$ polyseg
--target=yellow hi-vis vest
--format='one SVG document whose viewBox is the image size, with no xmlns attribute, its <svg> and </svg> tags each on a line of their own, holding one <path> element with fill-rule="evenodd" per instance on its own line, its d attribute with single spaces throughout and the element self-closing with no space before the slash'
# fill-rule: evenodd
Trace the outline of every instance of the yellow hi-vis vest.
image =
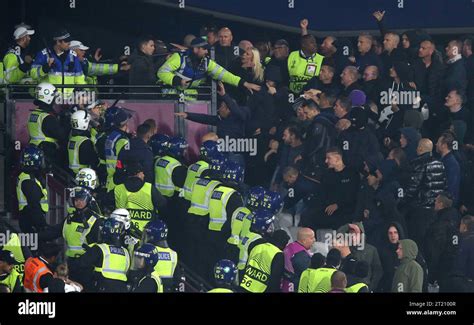
<svg viewBox="0 0 474 325">
<path fill-rule="evenodd" d="M 206 216 L 209 212 L 209 204 L 212 193 L 217 186 L 222 184 L 218 181 L 205 178 L 198 178 L 192 186 L 192 193 L 190 201 L 190 206 L 188 210 L 188 213 L 200 216 Z"/>
<path fill-rule="evenodd" d="M 176 191 L 182 190 L 179 187 L 175 186 L 172 180 L 172 176 L 173 170 L 177 167 L 182 165 L 178 160 L 170 156 L 166 155 L 156 161 L 155 166 L 155 186 L 162 195 L 168 197 L 172 197 Z"/>
<path fill-rule="evenodd" d="M 242 281 L 240 286 L 250 292 L 255 293 L 262 293 L 266 291 L 271 273 L 271 268 L 272 262 L 276 254 L 281 252 L 281 250 L 272 244 L 268 243 L 263 243 L 254 247 L 250 253 L 249 258 Z"/>
<path fill-rule="evenodd" d="M 303 57 L 302 51 L 294 51 L 289 54 L 288 60 L 288 70 L 290 79 L 289 86 L 290 91 L 296 94 L 301 93 L 303 88 L 310 79 L 314 77 L 319 75 L 324 56 L 316 53 L 311 56 L 307 58 Z"/>
<path fill-rule="evenodd" d="M 68 223 L 67 220 L 64 222 L 63 227 L 62 234 L 65 241 L 67 247 L 65 255 L 70 258 L 75 258 L 80 256 L 84 254 L 85 250 L 81 245 L 85 244 L 89 245 L 93 243 L 88 243 L 86 238 L 89 233 L 97 220 L 96 216 L 93 215 L 88 218 L 87 223 L 88 227 L 86 228 L 84 227 L 84 223 L 72 221 L 73 222 Z"/>
<path fill-rule="evenodd" d="M 118 159 L 120 153 L 124 148 L 128 149 L 129 144 L 129 140 L 121 131 L 115 130 L 108 134 L 105 143 L 105 149 L 107 177 L 106 186 L 108 192 L 114 189 L 116 185 L 114 182 L 113 177 L 115 173 Z"/>
<path fill-rule="evenodd" d="M 28 143 L 39 147 L 42 142 L 48 142 L 53 143 L 57 145 L 57 139 L 52 138 L 45 135 L 42 129 L 44 119 L 51 114 L 37 109 L 34 109 L 30 114 L 28 119 L 27 128 L 30 139 Z"/>
<path fill-rule="evenodd" d="M 220 186 L 215 188 L 211 196 L 209 206 L 209 224 L 208 229 L 214 231 L 220 231 L 227 220 L 227 213 L 226 208 L 228 201 L 232 194 L 238 192 L 234 189 L 229 187 L 224 186 Z"/>
<path fill-rule="evenodd" d="M 358 293 L 360 289 L 361 289 L 365 287 L 369 288 L 368 287 L 365 283 L 357 283 L 351 286 L 346 288 L 345 291 L 347 293 Z"/>
<path fill-rule="evenodd" d="M 147 223 L 152 220 L 155 213 L 155 210 L 152 199 L 152 184 L 145 182 L 141 189 L 136 192 L 129 192 L 124 184 L 121 184 L 115 187 L 114 191 L 115 199 L 116 209 L 123 208 L 127 209 L 130 214 L 131 222 L 142 232 Z"/>
<path fill-rule="evenodd" d="M 10 251 L 14 256 L 14 257 L 18 264 L 14 266 L 15 270 L 19 273 L 21 279 L 24 272 L 24 268 L 25 258 L 22 249 L 21 243 L 18 234 L 14 233 L 12 233 L 7 243 L 3 246 L 3 250 L 8 251 Z"/>
<path fill-rule="evenodd" d="M 130 259 L 129 252 L 125 248 L 121 247 L 114 246 L 103 243 L 104 244 L 96 244 L 101 250 L 103 254 L 103 259 L 101 267 L 95 267 L 94 270 L 96 272 L 101 273 L 104 278 L 113 280 L 117 280 L 127 282 L 127 273 L 129 269 L 130 263 Z"/>
<path fill-rule="evenodd" d="M 70 137 L 68 144 L 68 155 L 69 167 L 73 172 L 75 176 L 78 173 L 80 169 L 85 168 L 89 168 L 92 166 L 84 164 L 80 164 L 80 147 L 85 141 L 89 140 L 89 137 L 77 135 L 75 136 Z"/>
<path fill-rule="evenodd" d="M 39 180 L 33 178 L 28 174 L 23 172 L 19 175 L 16 189 L 19 208 L 19 211 L 22 211 L 28 204 L 26 197 L 23 192 L 22 189 L 22 182 L 26 180 L 34 180 L 39 187 L 43 195 L 40 201 L 40 205 L 43 212 L 46 213 L 49 211 L 48 197 L 48 193 L 46 188 L 43 188 L 43 187 L 39 181 Z"/>
<path fill-rule="evenodd" d="M 164 292 L 163 287 L 163 285 L 159 275 L 156 271 L 154 271 L 148 276 L 143 277 L 139 282 L 139 286 L 143 280 L 144 281 L 147 277 L 148 277 L 152 278 L 155 282 L 157 286 L 157 290 L 156 293 L 162 293 Z"/>
<path fill-rule="evenodd" d="M 237 267 L 240 270 L 244 270 L 248 260 L 248 249 L 250 244 L 259 239 L 263 237 L 259 234 L 251 232 L 247 232 L 249 233 L 244 237 L 242 237 L 240 241 L 238 246 L 239 250 L 239 259 Z"/>
<path fill-rule="evenodd" d="M 158 274 L 161 279 L 172 279 L 178 262 L 178 257 L 177 253 L 170 248 L 166 248 L 155 246 L 158 253 L 158 261 L 154 268 L 155 272 Z"/>
<path fill-rule="evenodd" d="M 333 273 L 337 271 L 335 268 L 325 268 L 311 269 L 309 268 L 302 273 L 299 284 L 298 292 L 303 293 L 328 293 L 331 289 L 331 277 Z"/>
<path fill-rule="evenodd" d="M 244 237 L 247 237 L 250 232 L 251 225 L 253 220 L 253 214 L 251 213 L 249 213 L 244 219 L 242 223 L 242 226 L 241 231 L 239 235 L 241 241 Z"/>
<path fill-rule="evenodd" d="M 209 165 L 207 162 L 203 161 L 198 161 L 188 167 L 187 175 L 184 184 L 183 188 L 184 192 L 184 198 L 189 201 L 191 200 L 192 192 L 192 187 L 197 178 L 201 175 L 204 170 L 209 169 Z"/>
<path fill-rule="evenodd" d="M 243 223 L 246 218 L 252 212 L 246 207 L 241 207 L 237 209 L 233 212 L 233 213 L 231 221 L 231 235 L 228 239 L 227 242 L 232 245 L 238 246 L 240 241 L 240 235 L 242 228 Z"/>
<path fill-rule="evenodd" d="M 225 288 L 215 288 L 210 290 L 209 289 L 208 293 L 233 293 L 233 291 L 229 289 Z"/>
<path fill-rule="evenodd" d="M 14 289 L 18 279 L 19 277 L 21 281 L 21 277 L 19 273 L 14 269 L 11 272 L 5 279 L 1 280 L 0 279 L 0 284 L 2 284 L 6 286 L 10 289 L 10 292 L 13 292 Z"/>
</svg>

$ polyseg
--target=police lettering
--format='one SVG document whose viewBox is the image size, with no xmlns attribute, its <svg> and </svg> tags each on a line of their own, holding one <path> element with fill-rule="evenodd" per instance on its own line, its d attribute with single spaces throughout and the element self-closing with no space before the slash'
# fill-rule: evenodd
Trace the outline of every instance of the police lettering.
<svg viewBox="0 0 474 325">
<path fill-rule="evenodd" d="M 110 251 L 112 254 L 123 255 L 124 257 L 125 253 L 124 250 L 122 248 L 113 246 L 109 246 L 110 247 Z"/>
<path fill-rule="evenodd" d="M 191 165 L 190 170 L 196 172 L 199 170 L 200 166 L 201 165 L 196 164 L 192 164 L 194 165 Z"/>
<path fill-rule="evenodd" d="M 166 168 L 166 166 L 170 163 L 169 161 L 164 159 L 160 159 L 157 164 L 157 166 L 161 167 Z"/>
<path fill-rule="evenodd" d="M 219 191 L 214 191 L 211 198 L 212 199 L 220 200 L 223 194 L 223 192 Z"/>
<path fill-rule="evenodd" d="M 236 217 L 237 220 L 242 221 L 246 215 L 244 212 L 239 212 Z"/>
<path fill-rule="evenodd" d="M 199 180 L 195 183 L 202 186 L 207 186 L 210 182 L 212 180 L 206 179 L 197 179 Z"/>
<path fill-rule="evenodd" d="M 158 259 L 161 260 L 171 260 L 171 255 L 167 252 L 159 252 L 158 255 Z"/>
</svg>

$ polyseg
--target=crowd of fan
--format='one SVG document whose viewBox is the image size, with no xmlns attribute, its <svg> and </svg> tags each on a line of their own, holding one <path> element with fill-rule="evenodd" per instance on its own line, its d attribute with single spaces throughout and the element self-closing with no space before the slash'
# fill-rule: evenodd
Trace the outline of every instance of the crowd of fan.
<svg viewBox="0 0 474 325">
<path fill-rule="evenodd" d="M 281 291 L 317 292 L 310 279 L 317 270 L 334 270 L 325 279 L 333 283 L 319 285 L 340 293 L 352 283 L 365 283 L 368 291 L 386 292 L 453 291 L 473 291 L 474 267 L 474 195 L 473 165 L 474 159 L 474 75 L 473 37 L 451 39 L 442 51 L 424 30 L 414 30 L 399 34 L 385 30 L 382 11 L 373 15 L 379 25 L 382 39 L 366 33 L 359 35 L 355 49 L 349 39 L 327 36 L 318 48 L 315 38 L 307 32 L 308 20 L 300 21 L 302 33 L 300 55 L 306 58 L 319 53 L 324 56 L 318 76 L 305 81 L 300 93 L 289 88 L 292 81 L 288 60 L 290 52 L 288 42 L 282 39 L 274 43 L 243 40 L 235 48 L 231 29 L 208 30 L 204 36 L 215 52 L 215 62 L 244 81 L 259 86 L 253 88 L 218 85 L 219 109 L 217 116 L 183 112 L 175 114 L 177 118 L 215 126 L 217 138 L 242 138 L 257 143 L 256 155 L 240 152 L 229 153 L 229 159 L 245 166 L 245 184 L 249 187 L 261 186 L 281 194 L 284 199 L 283 210 L 277 214 L 276 227 L 285 231 L 305 250 L 293 255 L 291 243 L 286 248 L 276 239 L 283 251 L 285 272 L 280 273 Z M 124 65 L 129 72 L 130 85 L 155 85 L 160 78 L 160 69 L 170 56 L 164 44 L 144 37 L 136 51 Z M 154 121 L 147 121 L 138 128 L 128 153 L 118 160 L 138 159 L 141 166 L 133 174 L 144 173 L 144 181 L 154 182 L 154 157 L 147 144 L 157 131 Z M 168 202 L 167 213 L 187 213 L 177 205 L 182 201 L 173 199 Z M 69 121 L 58 125 L 60 143 L 66 144 Z M 180 242 L 174 236 L 184 235 L 179 224 L 172 224 L 170 230 L 171 243 Z M 99 168 L 100 150 L 98 141 L 92 149 L 99 153 L 88 162 L 93 169 Z M 187 169 L 172 179 L 183 188 Z M 193 35 L 188 35 L 179 51 L 193 46 Z M 195 266 L 189 251 L 179 246 L 190 263 Z M 334 230 L 350 239 L 338 242 Z M 97 108 L 97 125 L 100 129 L 100 113 Z M 66 267 L 62 265 L 57 268 L 63 273 Z M 156 203 L 163 211 L 165 203 Z M 161 202 L 158 193 L 154 202 Z M 206 279 L 210 275 L 198 272 Z"/>
</svg>

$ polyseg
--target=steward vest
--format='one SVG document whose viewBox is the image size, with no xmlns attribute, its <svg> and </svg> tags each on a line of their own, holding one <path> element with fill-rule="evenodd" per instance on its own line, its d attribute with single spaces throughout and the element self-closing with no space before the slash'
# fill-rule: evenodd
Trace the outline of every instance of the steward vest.
<svg viewBox="0 0 474 325">
<path fill-rule="evenodd" d="M 242 281 L 240 286 L 250 292 L 255 293 L 262 293 L 266 291 L 271 274 L 271 270 L 272 262 L 276 254 L 281 252 L 281 250 L 272 244 L 268 243 L 263 243 L 254 247 L 250 253 L 249 258 Z"/>
<path fill-rule="evenodd" d="M 42 293 L 43 289 L 40 286 L 40 280 L 43 275 L 49 274 L 54 275 L 47 266 L 40 258 L 36 257 L 31 257 L 26 260 L 25 264 L 24 281 L 24 287 L 26 291 L 31 292 L 35 292 Z"/>
<path fill-rule="evenodd" d="M 290 91 L 296 94 L 300 94 L 303 88 L 310 79 L 314 77 L 319 75 L 324 56 L 316 53 L 311 56 L 307 58 L 304 58 L 301 51 L 294 51 L 289 54 L 288 60 L 288 70 L 290 79 L 289 86 Z"/>
<path fill-rule="evenodd" d="M 142 231 L 147 223 L 152 220 L 155 214 L 155 210 L 152 199 L 152 184 L 145 182 L 141 189 L 136 192 L 131 192 L 127 190 L 125 184 L 121 184 L 114 188 L 116 209 L 123 208 L 127 209 L 130 214 L 131 221 L 138 230 Z"/>
<path fill-rule="evenodd" d="M 337 271 L 335 268 L 319 268 L 317 269 L 308 269 L 303 272 L 301 276 L 299 285 L 298 292 L 313 293 L 328 293 L 331 289 L 331 277 L 333 273 Z"/>
<path fill-rule="evenodd" d="M 13 255 L 18 264 L 14 266 L 15 270 L 19 273 L 21 279 L 25 271 L 24 270 L 25 258 L 22 249 L 21 243 L 18 234 L 14 233 L 12 233 L 7 243 L 3 246 L 3 250 L 8 251 L 10 251 Z"/>
<path fill-rule="evenodd" d="M 233 291 L 229 289 L 225 288 L 215 288 L 210 290 L 209 289 L 208 293 L 233 293 Z"/>
<path fill-rule="evenodd" d="M 345 291 L 347 293 L 358 293 L 362 288 L 367 287 L 368 289 L 368 286 L 364 283 L 357 283 L 351 286 L 346 288 Z"/>
<path fill-rule="evenodd" d="M 6 286 L 10 289 L 10 292 L 13 292 L 14 289 L 18 279 L 20 278 L 21 281 L 20 274 L 14 269 L 13 269 L 10 274 L 9 274 L 2 280 L 0 280 L 0 284 L 2 284 Z"/>
</svg>

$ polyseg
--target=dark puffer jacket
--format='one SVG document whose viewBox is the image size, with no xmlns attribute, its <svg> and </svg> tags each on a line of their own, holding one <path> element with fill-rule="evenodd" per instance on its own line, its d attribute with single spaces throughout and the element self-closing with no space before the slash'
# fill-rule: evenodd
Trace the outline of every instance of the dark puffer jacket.
<svg viewBox="0 0 474 325">
<path fill-rule="evenodd" d="M 417 206 L 427 208 L 433 208 L 436 196 L 447 189 L 447 181 L 443 163 L 431 156 L 431 153 L 426 153 L 419 156 L 412 161 L 412 165 L 413 167 L 410 179 L 407 185 L 406 192 L 406 196 L 409 202 Z"/>
</svg>

